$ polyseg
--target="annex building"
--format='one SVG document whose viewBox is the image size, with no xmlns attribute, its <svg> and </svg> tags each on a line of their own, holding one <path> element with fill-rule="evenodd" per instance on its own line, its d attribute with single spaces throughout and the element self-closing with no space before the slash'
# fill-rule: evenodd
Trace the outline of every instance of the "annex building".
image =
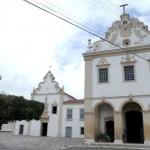
<svg viewBox="0 0 150 150">
<path fill-rule="evenodd" d="M 111 142 L 118 143 L 139 143 L 150 144 L 150 32 L 147 25 L 146 25 L 137 18 L 130 18 L 128 14 L 124 12 L 120 17 L 120 20 L 113 22 L 111 27 L 107 30 L 105 38 L 104 38 L 91 44 L 91 40 L 88 41 L 88 50 L 83 55 L 85 63 L 85 79 L 84 100 L 78 100 L 65 92 L 63 86 L 61 89 L 56 81 L 51 71 L 48 72 L 44 78 L 44 81 L 39 83 L 38 87 L 34 89 L 31 95 L 31 99 L 46 103 L 45 104 L 46 108 L 41 117 L 42 120 L 26 122 L 27 121 L 16 122 L 13 133 L 17 135 L 19 134 L 37 136 L 66 137 L 84 138 L 85 143 L 91 143 L 95 142 L 95 135 L 100 132 L 107 134 Z"/>
</svg>

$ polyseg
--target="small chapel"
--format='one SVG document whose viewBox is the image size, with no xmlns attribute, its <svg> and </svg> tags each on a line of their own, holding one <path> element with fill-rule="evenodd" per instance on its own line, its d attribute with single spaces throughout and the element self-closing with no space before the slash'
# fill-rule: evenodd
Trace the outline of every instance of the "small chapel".
<svg viewBox="0 0 150 150">
<path fill-rule="evenodd" d="M 51 71 L 48 72 L 38 86 L 31 94 L 31 99 L 37 101 L 44 102 L 46 107 L 39 121 L 31 120 L 33 121 L 18 121 L 15 123 L 13 133 L 17 135 L 45 136 L 75 138 L 84 138 L 84 142 L 88 144 L 94 143 L 96 139 L 95 138 L 97 133 L 105 133 L 109 138 L 108 142 L 121 143 L 133 143 L 150 144 L 150 68 L 150 32 L 147 25 L 146 25 L 137 18 L 131 18 L 124 10 L 122 15 L 120 16 L 120 20 L 115 21 L 105 34 L 105 37 L 92 43 L 89 38 L 87 50 L 83 55 L 85 64 L 84 97 L 81 101 L 77 99 L 65 92 L 63 87 L 60 87 Z"/>
</svg>

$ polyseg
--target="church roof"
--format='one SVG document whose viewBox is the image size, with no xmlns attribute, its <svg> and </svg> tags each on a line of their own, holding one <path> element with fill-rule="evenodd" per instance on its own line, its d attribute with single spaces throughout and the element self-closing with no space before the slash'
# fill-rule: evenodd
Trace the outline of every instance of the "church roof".
<svg viewBox="0 0 150 150">
<path fill-rule="evenodd" d="M 64 102 L 62 103 L 64 104 L 84 104 L 84 100 L 69 100 Z"/>
</svg>

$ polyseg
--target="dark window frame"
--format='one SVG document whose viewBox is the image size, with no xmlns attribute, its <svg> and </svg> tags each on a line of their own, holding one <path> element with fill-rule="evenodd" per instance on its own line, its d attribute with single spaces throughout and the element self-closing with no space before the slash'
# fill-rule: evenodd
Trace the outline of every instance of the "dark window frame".
<svg viewBox="0 0 150 150">
<path fill-rule="evenodd" d="M 98 79 L 99 83 L 108 83 L 109 81 L 109 68 L 107 67 L 103 68 L 99 68 L 98 71 L 98 75 L 99 73 Z"/>
</svg>

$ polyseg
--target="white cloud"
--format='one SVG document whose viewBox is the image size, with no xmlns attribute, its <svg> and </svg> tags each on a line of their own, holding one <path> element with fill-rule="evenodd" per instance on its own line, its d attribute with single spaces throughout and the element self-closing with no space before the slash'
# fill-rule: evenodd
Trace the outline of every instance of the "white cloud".
<svg viewBox="0 0 150 150">
<path fill-rule="evenodd" d="M 49 69 L 50 64 L 52 67 L 52 71 L 57 80 L 60 84 L 60 86 L 64 85 L 67 93 L 77 98 L 83 98 L 84 90 L 84 61 L 82 55 L 82 53 L 86 51 L 87 43 L 88 38 L 92 38 L 92 41 L 99 39 L 83 31 L 33 6 L 21 0 L 6 0 L 4 1 L 0 1 L 0 18 L 1 22 L 0 29 L 0 73 L 3 77 L 0 83 L 0 91 L 4 91 L 9 94 L 22 95 L 29 99 L 33 87 L 37 87 L 38 83 L 42 81 L 44 76 Z M 116 11 L 118 17 L 119 15 L 118 10 L 123 9 L 118 7 L 118 9 L 111 12 L 108 8 L 104 10 L 110 15 L 108 15 L 85 0 L 82 1 L 78 0 L 74 1 L 66 0 L 47 0 L 47 1 L 73 15 L 83 20 L 98 30 L 97 33 L 103 36 L 107 29 L 116 18 L 111 17 L 110 12 L 114 16 Z M 145 21 L 148 25 L 150 21 L 148 20 L 149 6 L 149 0 L 137 1 L 138 0 L 128 1 L 125 1 L 130 4 L 126 9 L 133 13 L 135 9 L 137 10 L 136 14 L 140 15 L 140 19 Z M 122 2 L 118 0 L 116 0 L 111 7 L 116 9 Z M 110 6 L 111 2 L 106 4 Z M 106 3 L 108 1 L 102 0 Z"/>
</svg>

